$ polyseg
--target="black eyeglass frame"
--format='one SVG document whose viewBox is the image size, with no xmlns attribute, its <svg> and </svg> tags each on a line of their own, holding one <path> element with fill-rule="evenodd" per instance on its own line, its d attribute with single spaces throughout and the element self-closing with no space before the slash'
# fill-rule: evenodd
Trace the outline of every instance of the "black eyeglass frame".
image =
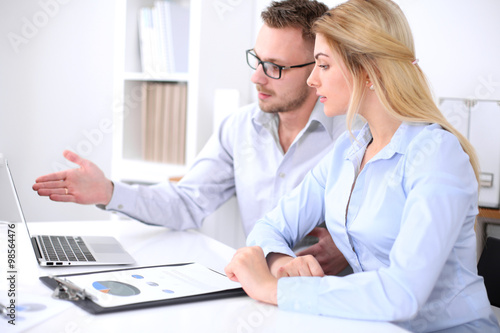
<svg viewBox="0 0 500 333">
<path fill-rule="evenodd" d="M 255 54 L 251 52 L 255 50 L 253 49 L 249 49 L 247 50 L 246 51 L 246 57 L 247 63 L 249 67 L 255 70 L 257 69 L 259 65 L 262 65 L 265 75 L 273 79 L 280 79 L 282 74 L 282 71 L 288 69 L 297 68 L 301 68 L 315 63 L 315 61 L 299 65 L 289 66 L 283 66 L 267 61 L 263 61 Z M 273 77 L 268 74 L 266 70 L 266 68 L 264 64 L 269 64 L 275 66 L 279 69 L 279 73 L 278 77 Z M 256 58 L 258 62 L 257 66 L 255 67 L 252 66 L 249 60 L 249 54 Z"/>
</svg>

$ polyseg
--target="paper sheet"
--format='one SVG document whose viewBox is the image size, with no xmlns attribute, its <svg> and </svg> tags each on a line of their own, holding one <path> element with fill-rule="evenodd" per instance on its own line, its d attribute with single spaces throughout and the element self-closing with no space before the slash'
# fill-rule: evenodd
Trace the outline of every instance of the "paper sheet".
<svg viewBox="0 0 500 333">
<path fill-rule="evenodd" d="M 95 303 L 103 307 L 111 307 L 144 302 L 169 299 L 220 291 L 241 287 L 239 283 L 235 283 L 225 276 L 211 270 L 200 264 L 194 263 L 188 265 L 155 267 L 138 269 L 123 270 L 111 272 L 96 273 L 85 275 L 78 275 L 66 277 L 66 279 L 83 289 L 92 296 Z"/>
<path fill-rule="evenodd" d="M 21 291 L 16 301 L 16 306 L 15 319 L 13 322 L 15 325 L 10 324 L 9 320 L 12 322 L 12 318 L 6 318 L 0 317 L 0 332 L 21 332 L 39 324 L 74 306 L 72 303 L 53 299 L 47 295 L 39 295 L 34 293 Z M 3 304 L 7 305 L 4 299 L 1 299 Z"/>
</svg>

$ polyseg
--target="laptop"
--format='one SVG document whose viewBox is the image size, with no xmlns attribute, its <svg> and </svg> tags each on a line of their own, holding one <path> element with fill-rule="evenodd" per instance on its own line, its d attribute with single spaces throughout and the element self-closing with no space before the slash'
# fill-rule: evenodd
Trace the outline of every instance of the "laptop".
<svg viewBox="0 0 500 333">
<path fill-rule="evenodd" d="M 0 156 L 0 221 L 11 222 L 16 223 L 20 221 L 25 225 L 33 247 L 39 265 L 48 267 L 69 266 L 92 265 L 123 265 L 136 263 L 130 254 L 125 251 L 121 245 L 114 237 L 100 236 L 71 236 L 35 235 L 31 236 L 27 223 L 24 216 L 13 178 L 6 159 Z"/>
</svg>

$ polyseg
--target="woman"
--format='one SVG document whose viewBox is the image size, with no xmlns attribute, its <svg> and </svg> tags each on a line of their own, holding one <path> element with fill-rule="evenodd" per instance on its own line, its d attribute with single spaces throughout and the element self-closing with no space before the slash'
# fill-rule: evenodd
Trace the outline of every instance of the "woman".
<svg viewBox="0 0 500 333">
<path fill-rule="evenodd" d="M 366 126 L 358 133 L 347 133 L 339 139 L 333 150 L 278 207 L 257 223 L 247 240 L 249 247 L 239 250 L 225 270 L 229 278 L 240 282 L 250 297 L 291 310 L 354 319 L 392 321 L 412 331 L 499 332 L 498 324 L 491 310 L 482 279 L 477 275 L 474 226 L 478 197 L 478 162 L 470 143 L 447 122 L 433 101 L 427 82 L 416 61 L 412 36 L 406 19 L 397 5 L 388 0 L 351 0 L 331 10 L 316 22 L 315 67 L 307 82 L 315 88 L 328 116 L 346 114 L 350 120 L 358 113 L 367 120 Z M 295 258 L 290 248 L 323 220 L 337 245 L 356 273 L 345 277 L 326 276 L 312 256 Z"/>
</svg>

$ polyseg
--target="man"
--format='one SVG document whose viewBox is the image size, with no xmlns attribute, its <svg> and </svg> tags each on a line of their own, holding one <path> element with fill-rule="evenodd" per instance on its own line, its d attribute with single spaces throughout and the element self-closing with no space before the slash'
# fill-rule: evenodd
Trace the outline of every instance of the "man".
<svg viewBox="0 0 500 333">
<path fill-rule="evenodd" d="M 273 2 L 261 15 L 264 22 L 253 49 L 247 51 L 247 62 L 255 71 L 251 78 L 258 92 L 259 103 L 244 107 L 227 117 L 200 153 L 190 170 L 178 184 L 164 183 L 152 186 L 132 186 L 109 180 L 97 166 L 67 150 L 64 155 L 67 159 L 79 165 L 78 169 L 67 170 L 39 177 L 33 188 L 39 195 L 48 196 L 55 201 L 74 202 L 82 204 L 95 204 L 107 210 L 121 212 L 145 223 L 161 225 L 175 229 L 198 228 L 205 218 L 233 195 L 237 196 L 245 232 L 249 233 L 256 221 L 275 206 L 280 198 L 298 185 L 308 171 L 330 150 L 336 139 L 345 129 L 344 117 L 330 118 L 326 117 L 314 89 L 307 86 L 306 81 L 314 66 L 314 36 L 310 30 L 313 21 L 328 9 L 325 5 L 316 1 L 298 0 L 289 0 L 280 2 Z M 311 254 L 315 256 L 327 274 L 336 274 L 346 267 L 347 263 L 336 247 L 327 231 L 318 227 L 311 233 L 321 241 L 298 254 Z"/>
</svg>

